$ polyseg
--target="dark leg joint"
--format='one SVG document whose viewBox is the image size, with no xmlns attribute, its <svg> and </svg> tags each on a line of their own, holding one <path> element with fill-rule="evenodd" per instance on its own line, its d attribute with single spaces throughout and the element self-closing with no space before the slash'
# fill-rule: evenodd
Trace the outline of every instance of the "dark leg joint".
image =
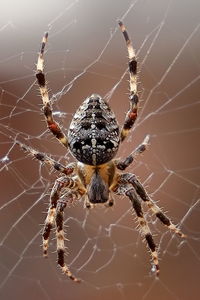
<svg viewBox="0 0 200 300">
<path fill-rule="evenodd" d="M 144 218 L 143 217 L 142 209 L 140 201 L 135 194 L 134 190 L 129 190 L 131 191 L 126 192 L 126 194 L 130 199 L 132 203 L 134 209 L 138 217 Z"/>
<path fill-rule="evenodd" d="M 37 153 L 33 156 L 35 156 L 35 158 L 41 161 L 44 161 L 45 159 L 45 155 L 41 153 Z"/>
<path fill-rule="evenodd" d="M 52 192 L 51 197 L 51 202 L 50 209 L 56 208 L 57 202 L 57 201 L 59 198 L 58 188 L 57 190 Z"/>
<path fill-rule="evenodd" d="M 45 77 L 42 71 L 39 70 L 36 74 L 36 77 L 38 81 L 38 83 L 40 87 L 44 87 L 45 85 Z"/>
<path fill-rule="evenodd" d="M 58 252 L 58 257 L 57 261 L 58 265 L 60 265 L 62 268 L 64 265 L 64 250 L 62 249 L 58 249 L 57 254 Z"/>
<path fill-rule="evenodd" d="M 50 108 L 50 104 L 48 103 L 43 107 L 43 111 L 46 118 L 47 118 L 47 117 L 52 115 L 52 109 Z"/>
<path fill-rule="evenodd" d="M 136 75 L 137 73 L 137 62 L 134 57 L 129 63 L 129 70 L 131 74 Z"/>
<path fill-rule="evenodd" d="M 129 95 L 131 96 L 129 97 L 132 103 L 133 104 L 137 105 L 139 101 L 138 95 L 133 92 Z"/>
<path fill-rule="evenodd" d="M 128 116 L 128 117 L 125 121 L 123 128 L 123 129 L 128 130 L 129 130 L 133 127 L 133 123 L 134 124 L 137 117 L 137 113 L 135 112 L 131 112 Z"/>
<path fill-rule="evenodd" d="M 149 233 L 145 235 L 145 238 L 148 244 L 148 245 L 152 252 L 154 252 L 156 248 L 156 246 L 153 239 L 152 235 Z"/>
<path fill-rule="evenodd" d="M 58 213 L 56 216 L 56 220 L 57 232 L 61 231 L 63 228 L 63 217 L 62 213 Z"/>
<path fill-rule="evenodd" d="M 145 190 L 141 184 L 136 178 L 137 177 L 133 177 L 129 182 L 133 185 L 136 190 L 136 191 L 143 201 L 149 201 L 149 198 Z"/>
<path fill-rule="evenodd" d="M 52 229 L 52 225 L 50 224 L 46 224 L 42 235 L 45 241 L 46 240 L 49 238 L 49 237 L 51 229 Z"/>
<path fill-rule="evenodd" d="M 44 52 L 45 44 L 46 46 L 46 41 L 48 37 L 48 33 L 47 31 L 44 35 L 44 37 L 45 41 L 42 42 L 41 49 L 40 53 L 43 54 Z"/>
<path fill-rule="evenodd" d="M 146 145 L 142 144 L 140 145 L 139 146 L 136 150 L 139 154 L 143 153 L 146 149 Z"/>
<path fill-rule="evenodd" d="M 58 171 L 62 170 L 63 167 L 60 163 L 56 162 L 54 164 L 54 169 L 56 169 Z"/>
<path fill-rule="evenodd" d="M 156 215 L 164 225 L 169 226 L 171 225 L 169 224 L 171 224 L 169 219 L 161 212 L 157 212 L 159 213 L 156 213 Z"/>
<path fill-rule="evenodd" d="M 65 137 L 64 136 L 63 134 L 57 126 L 54 132 L 51 125 L 50 127 L 49 125 L 49 128 L 58 140 L 60 140 Z"/>
<path fill-rule="evenodd" d="M 129 156 L 123 161 L 117 163 L 117 168 L 121 170 L 125 170 L 127 166 L 133 162 L 133 156 L 131 155 Z"/>
<path fill-rule="evenodd" d="M 126 31 L 124 26 L 123 25 L 122 21 L 118 21 L 118 23 L 122 30 L 122 32 L 124 36 L 125 40 L 127 43 L 130 42 L 130 41 L 127 31 Z"/>
</svg>

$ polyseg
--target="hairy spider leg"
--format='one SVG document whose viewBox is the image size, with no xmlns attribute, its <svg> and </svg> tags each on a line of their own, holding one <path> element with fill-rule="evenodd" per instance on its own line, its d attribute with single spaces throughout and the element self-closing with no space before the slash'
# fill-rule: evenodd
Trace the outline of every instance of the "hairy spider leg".
<svg viewBox="0 0 200 300">
<path fill-rule="evenodd" d="M 127 47 L 128 53 L 129 74 L 130 78 L 129 83 L 130 92 L 129 96 L 130 104 L 130 108 L 128 112 L 127 113 L 123 127 L 121 131 L 121 141 L 123 141 L 127 136 L 134 124 L 137 118 L 138 106 L 139 99 L 137 91 L 137 63 L 135 51 L 133 48 L 131 40 L 129 38 L 128 34 L 124 25 L 121 21 L 119 21 L 119 25 L 125 39 Z"/>
<path fill-rule="evenodd" d="M 70 203 L 73 202 L 73 193 L 77 200 L 83 195 L 79 189 L 79 185 L 76 178 L 72 178 L 64 176 L 56 180 L 51 192 L 50 199 L 50 203 L 47 216 L 45 221 L 43 233 L 42 235 L 43 239 L 43 253 L 44 257 L 47 257 L 47 253 L 49 241 L 51 230 L 56 222 L 56 236 L 57 242 L 58 264 L 61 268 L 64 273 L 71 279 L 76 282 L 80 282 L 80 280 L 75 277 L 70 271 L 68 267 L 64 261 L 65 249 L 64 243 L 65 239 L 64 237 L 63 222 L 63 211 L 70 199 Z M 71 198 L 66 200 L 59 200 L 61 196 L 62 191 L 67 188 L 72 191 L 65 194 L 64 197 Z"/>
<path fill-rule="evenodd" d="M 56 230 L 57 248 L 57 252 L 58 258 L 57 262 L 59 266 L 60 266 L 64 274 L 65 274 L 72 280 L 76 282 L 81 282 L 81 280 L 77 278 L 72 274 L 64 260 L 65 252 L 65 248 L 64 241 L 65 241 L 63 225 L 64 215 L 64 210 L 66 206 L 66 202 L 59 202 L 56 211 Z"/>
<path fill-rule="evenodd" d="M 16 145 L 17 143 L 21 148 L 23 151 L 27 152 L 36 159 L 50 166 L 60 173 L 67 175 L 72 174 L 75 168 L 76 163 L 72 163 L 66 166 L 65 166 L 43 153 L 39 152 L 36 150 L 18 141 L 16 141 Z"/>
<path fill-rule="evenodd" d="M 171 221 L 162 211 L 159 207 L 148 195 L 143 186 L 133 173 L 127 173 L 126 174 L 122 174 L 120 180 L 125 183 L 131 183 L 142 200 L 146 203 L 148 207 L 159 220 L 172 231 L 178 235 L 183 238 L 186 238 L 186 235 L 182 233 L 182 231 L 174 225 Z"/>
<path fill-rule="evenodd" d="M 160 275 L 159 274 L 159 268 L 158 255 L 156 249 L 156 245 L 153 239 L 153 237 L 142 210 L 141 201 L 134 188 L 129 184 L 125 183 L 120 183 L 122 184 L 119 184 L 117 189 L 115 192 L 118 194 L 122 194 L 128 196 L 131 201 L 133 207 L 135 211 L 140 228 L 141 234 L 146 240 L 148 246 L 150 250 L 152 259 L 156 270 L 156 276 Z"/>
<path fill-rule="evenodd" d="M 60 143 L 66 147 L 68 147 L 68 140 L 66 135 L 64 134 L 59 125 L 54 119 L 53 117 L 51 103 L 49 97 L 48 90 L 45 78 L 44 69 L 44 51 L 48 36 L 48 32 L 47 34 L 46 32 L 42 40 L 41 50 L 40 50 L 37 63 L 37 70 L 36 77 L 38 82 L 40 93 L 42 98 L 43 106 L 43 110 L 48 128 L 59 141 Z"/>
<path fill-rule="evenodd" d="M 55 219 L 57 203 L 60 197 L 61 193 L 63 189 L 68 187 L 69 188 L 74 187 L 75 183 L 76 184 L 73 178 L 72 178 L 64 176 L 59 178 L 55 181 L 55 182 L 50 195 L 50 202 L 48 211 L 47 216 L 45 220 L 43 232 L 42 236 L 43 238 L 43 253 L 44 257 L 47 257 L 47 252 L 48 248 L 49 240 L 50 233 L 55 221 Z"/>
<path fill-rule="evenodd" d="M 125 170 L 134 160 L 136 156 L 141 154 L 146 150 L 149 143 L 149 139 L 150 137 L 151 136 L 147 135 L 141 144 L 135 149 L 134 150 L 131 154 L 124 159 L 120 159 L 119 161 L 116 161 L 116 167 L 121 170 Z"/>
</svg>

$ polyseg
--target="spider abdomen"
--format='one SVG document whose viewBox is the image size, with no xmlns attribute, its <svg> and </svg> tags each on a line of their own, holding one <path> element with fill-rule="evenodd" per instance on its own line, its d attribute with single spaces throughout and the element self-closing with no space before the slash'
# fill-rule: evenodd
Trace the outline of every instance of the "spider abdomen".
<svg viewBox="0 0 200 300">
<path fill-rule="evenodd" d="M 111 110 L 108 104 L 97 94 L 93 94 L 85 100 L 76 112 L 73 118 L 69 128 L 68 137 L 69 147 L 72 153 L 76 158 L 79 161 L 85 164 L 92 165 L 98 165 L 103 164 L 113 159 L 118 150 L 120 140 L 119 135 L 119 127 L 114 114 Z"/>
</svg>

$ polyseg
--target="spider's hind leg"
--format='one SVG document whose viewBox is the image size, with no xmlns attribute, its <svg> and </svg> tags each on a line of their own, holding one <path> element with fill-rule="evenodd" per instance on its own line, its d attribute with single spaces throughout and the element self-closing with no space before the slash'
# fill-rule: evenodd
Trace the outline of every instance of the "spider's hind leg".
<svg viewBox="0 0 200 300">
<path fill-rule="evenodd" d="M 64 255 L 65 257 L 65 248 L 64 241 L 65 241 L 63 225 L 64 211 L 65 208 L 67 203 L 66 201 L 59 201 L 56 211 L 56 229 L 57 249 L 57 253 L 58 257 L 57 262 L 58 264 L 61 268 L 64 274 L 65 274 L 72 280 L 76 282 L 80 282 L 81 280 L 77 278 L 72 274 L 67 265 L 65 262 Z M 72 194 L 69 194 L 68 197 L 72 196 L 71 197 L 71 198 L 73 202 L 73 198 Z"/>
<path fill-rule="evenodd" d="M 50 234 L 55 222 L 56 209 L 58 200 L 59 200 L 61 192 L 62 192 L 63 188 L 65 188 L 73 184 L 73 180 L 71 178 L 64 176 L 62 177 L 61 177 L 56 180 L 51 192 L 50 198 L 50 202 L 48 211 L 47 216 L 45 220 L 44 227 L 42 235 L 43 239 L 43 253 L 44 257 L 47 257 L 48 246 L 49 242 L 49 238 Z"/>
<path fill-rule="evenodd" d="M 145 239 L 148 247 L 150 251 L 154 266 L 155 266 L 156 276 L 158 276 L 160 271 L 159 267 L 158 254 L 156 249 L 156 245 L 154 241 L 153 236 L 148 225 L 143 212 L 141 204 L 141 200 L 139 196 L 137 194 L 134 188 L 131 184 L 120 181 L 119 180 L 119 185 L 118 185 L 116 190 L 115 191 L 116 194 L 119 194 L 128 196 L 132 204 L 133 208 L 135 211 L 140 228 L 141 234 Z"/>
<path fill-rule="evenodd" d="M 131 173 L 121 174 L 121 181 L 125 183 L 130 183 L 135 189 L 137 193 L 140 197 L 147 205 L 148 207 L 163 224 L 169 229 L 173 232 L 180 236 L 180 237 L 185 238 L 186 236 L 181 230 L 174 225 L 170 219 L 166 216 L 155 202 L 150 198 L 145 189 L 138 179 L 137 179 L 135 175 Z"/>
</svg>

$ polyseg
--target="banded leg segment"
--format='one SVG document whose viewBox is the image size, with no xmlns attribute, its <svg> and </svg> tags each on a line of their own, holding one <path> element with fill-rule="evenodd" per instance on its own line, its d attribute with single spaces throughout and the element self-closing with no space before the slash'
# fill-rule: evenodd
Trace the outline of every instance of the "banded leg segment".
<svg viewBox="0 0 200 300">
<path fill-rule="evenodd" d="M 72 178 L 66 177 L 62 177 L 58 179 L 57 179 L 52 189 L 50 197 L 50 203 L 47 215 L 45 222 L 42 236 L 43 238 L 43 253 L 44 257 L 47 257 L 47 253 L 49 241 L 49 238 L 51 230 L 54 225 L 56 212 L 57 203 L 60 197 L 61 192 L 63 188 L 69 187 L 73 185 L 74 185 L 74 181 Z"/>
<path fill-rule="evenodd" d="M 65 257 L 65 248 L 64 241 L 65 241 L 63 225 L 64 214 L 64 210 L 66 206 L 66 202 L 60 202 L 57 207 L 56 214 L 56 230 L 57 248 L 57 252 L 58 258 L 57 262 L 58 264 L 61 268 L 64 274 L 65 274 L 72 280 L 76 282 L 80 282 L 80 279 L 76 278 L 70 271 L 66 263 L 65 262 L 64 255 Z"/>
<path fill-rule="evenodd" d="M 116 167 L 121 170 L 125 170 L 134 160 L 136 156 L 142 154 L 147 148 L 149 141 L 149 135 L 147 135 L 141 144 L 128 156 L 126 158 L 116 162 Z"/>
<path fill-rule="evenodd" d="M 75 168 L 75 163 L 72 163 L 67 166 L 65 166 L 43 153 L 39 152 L 36 150 L 20 142 L 16 141 L 16 145 L 17 143 L 21 148 L 23 151 L 27 152 L 32 156 L 38 160 L 50 166 L 61 173 L 65 174 L 66 175 L 72 174 Z"/>
<path fill-rule="evenodd" d="M 160 275 L 159 274 L 159 268 L 158 255 L 156 249 L 156 245 L 153 239 L 153 237 L 149 227 L 143 213 L 140 199 L 134 189 L 130 189 L 128 184 L 128 189 L 129 189 L 125 194 L 128 196 L 132 203 L 134 209 L 137 216 L 138 221 L 140 226 L 142 236 L 144 236 L 146 240 L 148 246 L 151 252 L 151 255 L 156 272 L 156 276 Z"/>
<path fill-rule="evenodd" d="M 119 21 L 119 25 L 125 39 L 127 47 L 128 53 L 129 74 L 130 78 L 129 84 L 130 86 L 130 93 L 129 97 L 130 101 L 130 108 L 126 116 L 125 121 L 123 127 L 121 131 L 121 141 L 123 141 L 126 137 L 133 126 L 137 118 L 138 107 L 139 97 L 138 99 L 137 86 L 137 63 L 135 51 L 134 51 L 131 40 L 129 38 L 128 34 L 124 25 L 121 21 Z"/>
<path fill-rule="evenodd" d="M 43 110 L 48 128 L 53 134 L 60 142 L 62 144 L 66 147 L 68 147 L 68 141 L 66 136 L 62 131 L 58 123 L 54 120 L 52 112 L 52 109 L 49 97 L 48 90 L 45 78 L 44 71 L 44 51 L 48 36 L 48 33 L 46 33 L 43 38 L 40 52 L 39 53 L 37 64 L 37 71 L 36 76 L 38 83 L 43 103 Z"/>
<path fill-rule="evenodd" d="M 125 183 L 129 183 L 132 184 L 135 189 L 137 193 L 140 197 L 147 205 L 155 215 L 161 222 L 162 223 L 172 231 L 181 237 L 185 239 L 186 235 L 182 233 L 182 231 L 174 225 L 168 217 L 164 214 L 156 203 L 150 198 L 142 185 L 135 175 L 130 173 L 125 173 L 127 174 L 122 174 L 120 180 Z"/>
</svg>

